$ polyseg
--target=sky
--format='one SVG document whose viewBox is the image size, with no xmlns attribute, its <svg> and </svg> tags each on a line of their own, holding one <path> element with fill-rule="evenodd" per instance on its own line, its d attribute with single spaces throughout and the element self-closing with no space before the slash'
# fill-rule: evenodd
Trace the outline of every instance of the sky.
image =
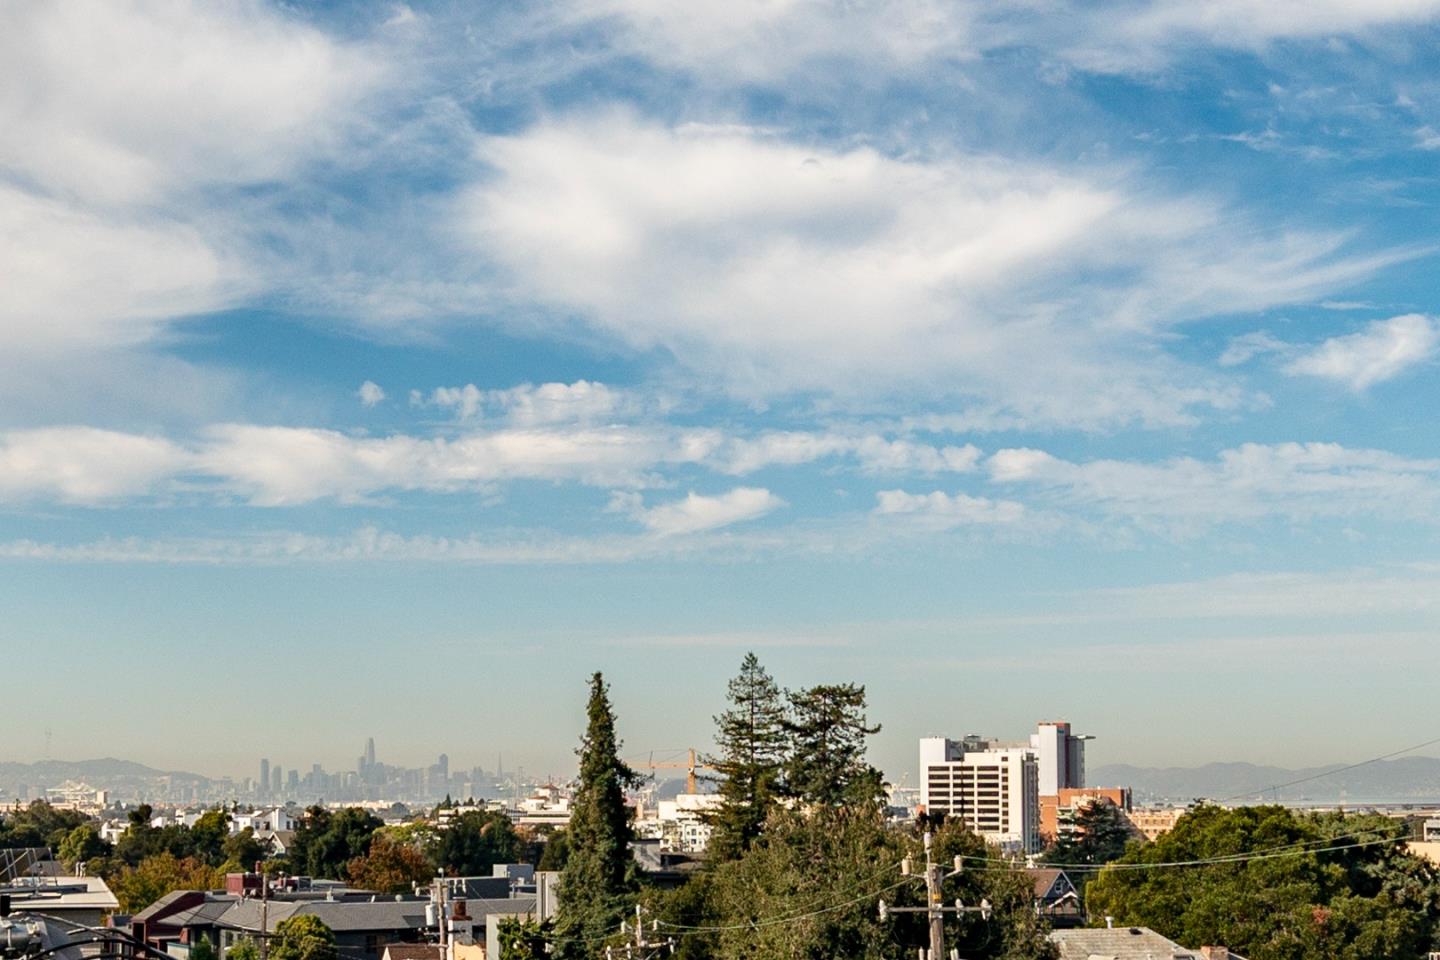
<svg viewBox="0 0 1440 960">
<path fill-rule="evenodd" d="M 1440 0 L 1013 2 L 914 0 L 557 0 L 541 3 L 356 4 L 249 0 L 23 0 L 0 7 L 0 671 L 6 683 L 3 759 L 125 757 L 169 769 L 247 776 L 260 755 L 287 767 L 348 768 L 369 735 L 388 763 L 505 764 L 563 776 L 573 769 L 589 673 L 608 678 L 628 756 L 707 746 L 728 678 L 752 649 L 783 686 L 864 683 L 878 733 L 871 759 L 912 783 L 920 735 L 1023 737 L 1041 719 L 1067 718 L 1094 740 L 1089 762 L 1179 766 L 1229 759 L 1292 766 L 1361 759 L 1434 737 L 1433 678 L 1440 663 L 1439 227 Z"/>
</svg>

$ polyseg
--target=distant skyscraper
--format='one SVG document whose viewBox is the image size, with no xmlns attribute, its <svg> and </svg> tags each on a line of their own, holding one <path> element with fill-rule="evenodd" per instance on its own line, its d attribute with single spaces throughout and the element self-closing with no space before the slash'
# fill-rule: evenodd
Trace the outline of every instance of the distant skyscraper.
<svg viewBox="0 0 1440 960">
<path fill-rule="evenodd" d="M 448 783 L 449 777 L 449 770 L 448 755 L 443 753 L 439 755 L 438 761 L 439 773 L 442 783 Z"/>
<path fill-rule="evenodd" d="M 272 770 L 271 793 L 273 797 L 278 797 L 283 791 L 283 769 L 278 765 Z"/>
<path fill-rule="evenodd" d="M 268 758 L 262 758 L 260 762 L 260 771 L 259 780 L 257 786 L 257 795 L 263 796 L 269 788 L 270 784 L 270 763 Z"/>
<path fill-rule="evenodd" d="M 373 737 L 367 738 L 365 750 L 365 760 L 367 768 L 373 767 L 376 762 L 375 745 Z"/>
<path fill-rule="evenodd" d="M 1030 742 L 1038 761 L 1039 792 L 1043 796 L 1055 796 L 1061 789 L 1085 788 L 1085 742 L 1091 737 L 1072 735 L 1070 722 L 1040 722 L 1035 734 L 1031 735 Z"/>
</svg>

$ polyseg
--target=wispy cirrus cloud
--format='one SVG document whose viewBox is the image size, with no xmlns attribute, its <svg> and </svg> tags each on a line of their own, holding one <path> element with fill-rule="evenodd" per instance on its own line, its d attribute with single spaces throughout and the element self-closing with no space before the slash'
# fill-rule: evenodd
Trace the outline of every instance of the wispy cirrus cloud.
<svg viewBox="0 0 1440 960">
<path fill-rule="evenodd" d="M 1360 332 L 1331 338 L 1299 355 L 1284 367 L 1287 373 L 1337 381 L 1358 392 L 1398 376 L 1434 358 L 1440 350 L 1440 323 L 1430 317 L 1418 314 L 1408 314 L 1370 323 Z"/>
<path fill-rule="evenodd" d="M 1203 200 L 1135 191 L 1117 175 L 1079 174 L 993 157 L 901 161 L 864 148 L 838 152 L 744 131 L 668 129 L 622 113 L 553 122 L 483 143 L 479 154 L 496 172 L 468 191 L 459 218 L 478 248 L 505 268 L 515 294 L 579 313 L 592 325 L 641 349 L 663 347 L 694 369 L 717 375 L 740 395 L 763 396 L 792 391 L 960 394 L 1039 422 L 1075 426 L 1180 422 L 1201 406 L 1232 408 L 1243 400 L 1234 387 L 1168 359 L 1154 338 L 1175 324 L 1208 315 L 1313 299 L 1414 253 L 1348 254 L 1343 234 L 1268 231 Z M 1052 361 L 1042 372 L 1032 361 L 1035 343 L 1045 343 Z"/>
<path fill-rule="evenodd" d="M 1030 448 L 1001 449 L 984 462 L 993 481 L 1019 489 L 1029 488 L 1044 502 L 1126 518 L 1145 527 L 1182 530 L 1275 517 L 1304 522 L 1320 517 L 1381 516 L 1436 519 L 1440 498 L 1440 460 L 1410 458 L 1374 449 L 1353 449 L 1330 443 L 1245 444 L 1223 451 L 1213 460 L 1180 457 L 1158 462 L 1103 460 L 1076 463 Z"/>
</svg>

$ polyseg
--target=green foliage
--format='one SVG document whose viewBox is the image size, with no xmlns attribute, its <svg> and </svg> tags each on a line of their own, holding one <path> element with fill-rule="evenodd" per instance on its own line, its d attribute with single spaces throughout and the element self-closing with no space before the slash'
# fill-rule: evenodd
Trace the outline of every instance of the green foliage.
<svg viewBox="0 0 1440 960">
<path fill-rule="evenodd" d="M 1277 806 L 1230 809 L 1208 806 L 1187 813 L 1170 833 L 1143 847 L 1132 848 L 1118 863 L 1180 862 L 1262 852 L 1283 854 L 1262 859 L 1183 868 L 1105 870 L 1088 885 L 1086 900 L 1091 917 L 1112 915 L 1121 923 L 1147 925 L 1186 945 L 1222 944 L 1253 960 L 1401 960 L 1421 956 L 1436 945 L 1435 935 L 1440 918 L 1440 877 L 1432 866 L 1390 842 L 1355 845 L 1403 834 L 1403 827 L 1383 816 L 1301 815 Z"/>
<path fill-rule="evenodd" d="M 217 867 L 227 859 L 224 848 L 229 835 L 230 814 L 222 809 L 215 809 L 204 812 L 190 829 L 190 841 L 192 854 Z"/>
<path fill-rule="evenodd" d="M 220 848 L 224 863 L 237 865 L 241 871 L 252 871 L 257 862 L 266 859 L 268 851 L 266 847 L 254 838 L 254 829 L 248 827 L 226 838 Z"/>
<path fill-rule="evenodd" d="M 352 807 L 332 812 L 318 805 L 308 808 L 301 825 L 297 830 L 289 854 L 293 866 L 311 876 L 342 880 L 349 862 L 368 853 L 372 836 L 384 823 L 361 808 Z"/>
<path fill-rule="evenodd" d="M 26 807 L 0 818 L 0 848 L 59 847 L 77 828 L 90 824 L 90 818 L 76 811 L 59 809 L 43 800 L 36 800 Z"/>
<path fill-rule="evenodd" d="M 87 824 L 76 827 L 66 835 L 64 839 L 58 846 L 56 853 L 68 869 L 73 869 L 77 863 L 87 863 L 93 859 L 108 857 L 112 851 L 112 846 L 101 839 L 93 826 Z"/>
<path fill-rule="evenodd" d="M 336 960 L 338 955 L 334 933 L 326 924 L 314 915 L 302 914 L 282 921 L 276 925 L 269 949 L 270 960 Z"/>
<path fill-rule="evenodd" d="M 1046 853 L 1044 859 L 1047 864 L 1059 866 L 1080 865 L 1102 865 L 1118 859 L 1126 852 L 1127 844 L 1133 840 L 1133 832 L 1123 812 L 1107 798 L 1097 798 L 1077 809 L 1074 822 L 1075 831 L 1060 838 Z"/>
<path fill-rule="evenodd" d="M 259 960 L 260 956 L 258 946 L 253 938 L 244 937 L 232 944 L 225 954 L 225 960 Z"/>
<path fill-rule="evenodd" d="M 502 918 L 498 923 L 498 935 L 500 946 L 500 960 L 544 960 L 548 955 L 546 951 L 549 929 L 549 924 L 542 924 L 537 920 L 512 917 Z"/>
<path fill-rule="evenodd" d="M 519 856 L 520 842 L 510 818 L 502 811 L 472 810 L 461 814 L 440 834 L 436 847 L 436 864 L 451 876 L 490 876 L 494 864 L 515 862 Z"/>
<path fill-rule="evenodd" d="M 541 851 L 536 870 L 545 871 L 563 871 L 568 861 L 569 855 L 569 837 L 567 831 L 560 829 L 550 833 L 548 838 L 541 846 Z"/>
<path fill-rule="evenodd" d="M 864 686 L 852 684 L 815 686 L 790 695 L 790 715 L 785 727 L 790 740 L 785 775 L 787 793 L 803 802 L 825 806 L 874 806 L 883 794 L 883 782 L 880 772 L 865 761 L 867 737 L 880 731 L 880 725 L 868 726 L 865 718 L 866 700 Z"/>
<path fill-rule="evenodd" d="M 915 948 L 926 943 L 927 933 L 922 914 L 894 914 L 882 921 L 876 907 L 882 897 L 895 906 L 922 906 L 925 890 L 918 866 L 910 879 L 902 876 L 898 865 L 905 856 L 922 865 L 924 848 L 914 833 L 888 828 L 878 808 L 825 807 L 776 811 L 750 849 L 735 860 L 715 865 L 703 879 L 666 898 L 663 920 L 680 928 L 714 928 L 682 939 L 681 956 L 688 958 L 802 958 L 808 960 L 837 957 L 888 960 L 914 956 Z M 1024 873 L 973 869 L 945 882 L 943 892 L 947 902 L 960 898 L 973 905 L 989 898 L 995 910 L 988 922 L 972 914 L 946 918 L 947 943 L 965 957 L 980 960 L 1035 960 L 1050 956 L 1044 928 L 1034 915 L 1032 885 Z M 976 858 L 993 855 L 978 838 L 957 823 L 943 828 L 934 840 L 935 858 L 946 861 L 961 853 Z"/>
<path fill-rule="evenodd" d="M 776 803 L 788 741 L 785 705 L 779 688 L 752 652 L 744 657 L 738 675 L 729 682 L 727 696 L 731 707 L 715 718 L 718 754 L 707 759 L 722 779 L 718 788 L 723 804 L 708 820 L 714 830 L 708 851 L 712 861 L 733 859 L 748 849 L 760 833 L 766 819 Z"/>
<path fill-rule="evenodd" d="M 205 936 L 201 935 L 190 948 L 188 960 L 217 960 L 217 954 L 213 946 Z"/>
<path fill-rule="evenodd" d="M 587 711 L 587 728 L 578 752 L 580 759 L 579 783 L 567 832 L 569 839 L 569 855 L 559 892 L 559 908 L 555 927 L 557 954 L 565 960 L 603 955 L 602 939 L 613 934 L 632 904 L 636 888 L 636 871 L 628 847 L 632 837 L 629 812 L 624 802 L 626 788 L 639 784 L 639 776 L 619 758 L 614 715 L 602 675 L 597 672 L 591 677 L 591 691 Z"/>
<path fill-rule="evenodd" d="M 352 884 L 358 888 L 391 894 L 411 893 L 415 883 L 424 883 L 434 875 L 433 867 L 425 855 L 413 846 L 395 839 L 383 831 L 378 831 L 373 837 L 369 851 L 365 856 L 353 859 L 347 866 L 347 873 Z"/>
<path fill-rule="evenodd" d="M 121 912 L 130 913 L 138 912 L 173 890 L 208 890 L 223 886 L 223 876 L 215 868 L 194 857 L 178 858 L 166 850 L 144 859 L 134 866 L 125 865 L 107 881 L 119 902 Z"/>
</svg>

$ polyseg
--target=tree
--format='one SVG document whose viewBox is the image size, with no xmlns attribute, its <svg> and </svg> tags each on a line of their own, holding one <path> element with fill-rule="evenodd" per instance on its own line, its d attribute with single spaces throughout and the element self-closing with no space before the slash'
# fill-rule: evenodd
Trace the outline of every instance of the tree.
<svg viewBox="0 0 1440 960">
<path fill-rule="evenodd" d="M 212 865 L 218 866 L 226 860 L 224 849 L 229 833 L 230 815 L 223 809 L 206 810 L 190 829 L 191 847 L 195 856 L 202 858 Z"/>
<path fill-rule="evenodd" d="M 216 952 L 209 939 L 201 934 L 191 947 L 189 953 L 188 960 L 218 960 Z"/>
<path fill-rule="evenodd" d="M 44 847 L 57 848 L 76 828 L 90 823 L 90 818 L 76 811 L 58 809 L 45 800 L 35 800 L 26 807 L 0 819 L 0 848 L 35 848 Z"/>
<path fill-rule="evenodd" d="M 438 867 L 453 876 L 490 876 L 494 864 L 515 862 L 518 858 L 520 843 L 513 824 L 508 815 L 501 811 L 470 810 L 454 818 L 448 828 L 441 833 L 437 845 L 436 859 Z"/>
<path fill-rule="evenodd" d="M 563 871 L 568 861 L 569 853 L 569 840 L 567 831 L 560 829 L 549 833 L 548 838 L 543 843 L 536 870 L 545 871 Z"/>
<path fill-rule="evenodd" d="M 352 860 L 346 867 L 350 882 L 360 889 L 392 894 L 409 893 L 415 884 L 429 880 L 434 872 L 430 861 L 415 847 L 395 839 L 382 831 L 374 834 L 368 854 Z"/>
<path fill-rule="evenodd" d="M 100 838 L 97 831 L 90 825 L 76 826 L 58 846 L 57 854 L 67 868 L 73 870 L 77 863 L 86 863 L 95 858 L 108 857 L 113 849 L 111 845 Z"/>
<path fill-rule="evenodd" d="M 225 864 L 231 864 L 239 868 L 236 872 L 246 872 L 254 869 L 256 863 L 267 858 L 268 849 L 255 838 L 253 828 L 247 827 L 226 838 L 222 844 L 221 851 Z"/>
<path fill-rule="evenodd" d="M 226 952 L 224 960 L 260 960 L 259 948 L 253 938 L 247 937 L 242 937 L 231 945 Z"/>
<path fill-rule="evenodd" d="M 352 807 L 333 812 L 317 805 L 307 809 L 305 818 L 296 833 L 289 856 L 296 869 L 303 870 L 311 876 L 341 879 L 350 861 L 367 853 L 373 835 L 384 823 L 361 808 Z"/>
<path fill-rule="evenodd" d="M 845 805 L 875 805 L 884 794 L 881 773 L 865 761 L 867 737 L 880 731 L 880 725 L 868 726 L 865 719 L 866 700 L 864 686 L 852 684 L 816 686 L 790 695 L 791 718 L 785 722 L 790 747 L 785 770 L 787 792 L 805 803 L 834 807 Z"/>
<path fill-rule="evenodd" d="M 281 921 L 276 925 L 269 951 L 272 960 L 336 960 L 338 955 L 334 933 L 323 921 L 311 914 L 301 914 Z"/>
<path fill-rule="evenodd" d="M 1133 831 L 1123 812 L 1108 798 L 1098 797 L 1079 806 L 1076 812 L 1073 831 L 1061 836 L 1045 854 L 1045 863 L 1058 866 L 1081 865 L 1102 865 L 1118 859 L 1125 853 L 1127 845 L 1134 837 Z"/>
<path fill-rule="evenodd" d="M 536 920 L 512 916 L 499 919 L 498 932 L 500 947 L 500 960 L 544 960 L 548 956 L 545 949 L 548 939 L 549 923 L 543 924 Z"/>
<path fill-rule="evenodd" d="M 559 907 L 555 927 L 557 953 L 565 960 L 602 955 L 602 939 L 614 933 L 620 920 L 627 914 L 637 887 L 636 870 L 628 847 L 632 837 L 630 814 L 624 803 L 626 788 L 638 785 L 640 777 L 619 758 L 614 715 L 602 675 L 597 671 L 591 678 L 587 728 L 579 749 L 580 765 L 579 780 L 568 828 L 569 855 L 559 892 Z"/>
<path fill-rule="evenodd" d="M 863 807 L 819 807 L 777 810 L 756 842 L 736 860 L 718 864 L 706 874 L 700 894 L 672 896 L 666 923 L 711 931 L 682 941 L 682 954 L 688 958 L 741 958 L 745 960 L 848 957 L 887 960 L 913 957 L 915 948 L 927 941 L 923 914 L 892 914 L 882 920 L 876 908 L 881 898 L 895 906 L 923 906 L 926 889 L 917 871 L 907 880 L 898 867 L 904 857 L 923 864 L 923 850 L 918 835 L 889 828 L 878 806 Z M 974 905 L 987 898 L 995 911 L 987 921 L 971 913 L 945 918 L 947 943 L 972 960 L 1038 960 L 1052 956 L 1033 906 L 1033 884 L 1023 872 L 973 869 L 945 881 L 942 893 L 947 904 L 958 898 Z M 959 853 L 976 859 L 999 856 L 958 822 L 950 822 L 934 836 L 934 854 L 943 863 Z"/>
<path fill-rule="evenodd" d="M 729 708 L 715 718 L 718 754 L 707 759 L 722 778 L 719 789 L 723 804 L 707 818 L 714 830 L 708 849 L 711 861 L 732 859 L 747 850 L 757 837 L 778 796 L 787 743 L 786 712 L 780 690 L 752 652 L 745 655 L 738 675 L 728 683 Z"/>
<path fill-rule="evenodd" d="M 1320 956 L 1333 960 L 1399 960 L 1421 956 L 1436 947 L 1436 933 L 1440 920 L 1440 876 L 1432 865 L 1403 851 L 1398 842 L 1404 829 L 1384 816 L 1306 815 L 1275 806 L 1228 809 L 1207 805 L 1185 814 L 1171 831 L 1149 845 L 1132 847 L 1118 863 L 1104 870 L 1086 887 L 1087 910 L 1092 917 L 1111 915 L 1120 923 L 1152 926 L 1181 943 L 1223 944 L 1252 960 L 1302 960 Z M 1142 865 L 1218 860 L 1202 866 L 1146 868 Z M 1264 854 L 1262 858 L 1246 859 L 1246 854 Z"/>
<path fill-rule="evenodd" d="M 211 890 L 223 885 L 223 876 L 214 868 L 196 858 L 178 858 L 166 851 L 144 859 L 136 866 L 124 866 L 109 882 L 123 913 L 136 913 L 166 894 L 175 890 Z"/>
</svg>

